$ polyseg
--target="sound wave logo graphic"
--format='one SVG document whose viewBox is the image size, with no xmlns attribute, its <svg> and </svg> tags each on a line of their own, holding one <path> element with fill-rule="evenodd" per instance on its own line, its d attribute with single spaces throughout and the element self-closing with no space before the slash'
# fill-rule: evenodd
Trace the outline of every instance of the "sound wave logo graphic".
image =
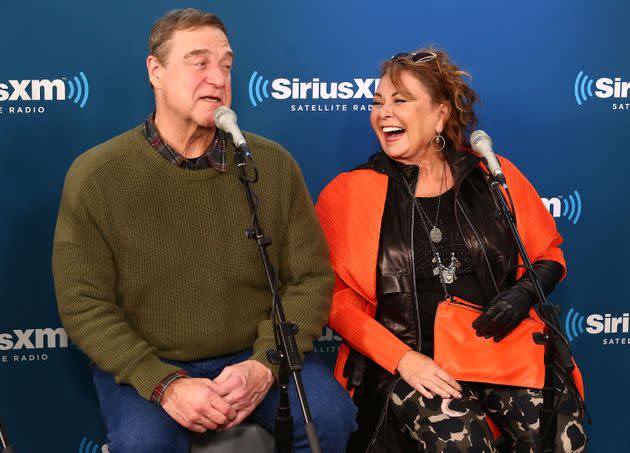
<svg viewBox="0 0 630 453">
<path fill-rule="evenodd" d="M 263 98 L 269 98 L 269 94 L 267 90 L 269 80 L 265 79 L 255 71 L 251 75 L 249 82 L 249 97 L 250 101 L 254 107 L 263 102 Z M 257 98 L 258 102 L 255 102 Z"/>
<path fill-rule="evenodd" d="M 580 71 L 577 76 L 575 81 L 574 88 L 575 99 L 576 99 L 578 105 L 582 106 L 582 103 L 587 101 L 588 97 L 593 97 L 592 87 L 594 80 L 592 79 L 582 71 Z"/>
<path fill-rule="evenodd" d="M 90 96 L 90 85 L 87 80 L 83 71 L 79 72 L 79 76 L 75 76 L 65 81 L 68 86 L 68 94 L 67 99 L 70 101 L 74 101 L 75 104 L 81 103 L 80 106 L 81 108 L 85 107 L 85 104 Z"/>
<path fill-rule="evenodd" d="M 562 201 L 564 208 L 562 215 L 563 217 L 567 217 L 568 220 L 572 221 L 573 225 L 577 223 L 581 215 L 582 207 L 582 202 L 579 194 L 577 190 L 574 190 L 573 194 L 569 194 L 568 196 L 564 197 L 561 196 L 559 197 Z"/>
<path fill-rule="evenodd" d="M 109 449 L 107 445 L 103 445 L 99 451 L 99 444 L 93 442 L 84 437 L 81 442 L 79 448 L 79 453 L 109 453 Z"/>
<path fill-rule="evenodd" d="M 565 323 L 565 330 L 568 340 L 572 342 L 576 337 L 584 332 L 585 319 L 583 315 L 576 311 L 571 307 L 566 316 Z"/>
<path fill-rule="evenodd" d="M 74 76 L 73 78 L 69 78 L 65 81 L 68 87 L 68 91 L 67 100 L 72 100 L 76 104 L 80 104 L 80 108 L 84 108 L 86 104 L 89 97 L 89 84 L 85 74 L 81 71 L 78 76 Z"/>
<path fill-rule="evenodd" d="M 582 201 L 578 191 L 575 190 L 567 196 L 560 196 L 549 198 L 541 198 L 542 201 L 554 218 L 565 217 L 575 225 L 581 217 L 582 209 Z"/>
</svg>

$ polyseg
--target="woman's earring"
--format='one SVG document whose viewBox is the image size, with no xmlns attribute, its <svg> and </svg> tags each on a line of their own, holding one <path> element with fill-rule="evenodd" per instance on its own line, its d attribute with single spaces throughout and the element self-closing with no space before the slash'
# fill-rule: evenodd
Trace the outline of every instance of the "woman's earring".
<svg viewBox="0 0 630 453">
<path fill-rule="evenodd" d="M 444 138 L 440 133 L 436 133 L 436 136 L 432 139 L 432 143 L 436 152 L 438 152 L 442 151 L 445 147 L 446 143 Z"/>
</svg>

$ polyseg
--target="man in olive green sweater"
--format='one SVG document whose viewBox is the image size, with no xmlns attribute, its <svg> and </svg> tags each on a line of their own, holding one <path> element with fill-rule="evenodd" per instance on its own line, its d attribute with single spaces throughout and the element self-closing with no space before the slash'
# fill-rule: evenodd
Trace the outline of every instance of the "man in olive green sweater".
<svg viewBox="0 0 630 453">
<path fill-rule="evenodd" d="M 233 159 L 234 147 L 214 124 L 214 112 L 220 105 L 231 105 L 230 74 L 233 56 L 223 23 L 214 15 L 190 9 L 172 11 L 155 23 L 151 35 L 147 69 L 156 98 L 156 111 L 141 125 L 78 156 L 67 174 L 55 233 L 53 266 L 60 317 L 70 337 L 94 361 L 93 373 L 112 452 L 189 452 L 190 432 L 232 428 L 248 418 L 271 431 L 278 394 L 274 381 L 275 370 L 265 353 L 275 346 L 270 318 L 271 297 L 257 245 L 243 234 L 252 220 Z M 297 341 L 301 352 L 309 352 L 327 318 L 333 281 L 324 240 L 298 165 L 280 145 L 251 133 L 245 135 L 258 164 L 261 179 L 253 186 L 260 199 L 259 213 L 261 226 L 274 243 L 267 249 L 279 278 L 281 296 L 287 318 L 299 326 Z M 342 452 L 354 424 L 355 407 L 322 363 L 311 354 L 305 354 L 303 379 L 324 452 Z M 308 451 L 303 423 L 298 415 L 294 425 L 295 451 Z M 290 395 L 297 412 L 295 392 Z"/>
</svg>

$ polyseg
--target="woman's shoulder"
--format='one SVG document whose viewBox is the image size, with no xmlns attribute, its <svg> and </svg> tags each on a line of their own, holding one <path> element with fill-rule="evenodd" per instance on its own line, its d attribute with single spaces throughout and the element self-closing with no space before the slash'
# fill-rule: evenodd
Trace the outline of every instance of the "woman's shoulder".
<svg viewBox="0 0 630 453">
<path fill-rule="evenodd" d="M 361 194 L 364 196 L 370 194 L 377 194 L 386 190 L 387 184 L 387 176 L 377 172 L 372 169 L 362 167 L 338 174 L 335 178 L 324 187 L 318 199 L 318 204 L 332 198 L 336 199 L 347 200 L 353 198 L 357 195 Z"/>
</svg>

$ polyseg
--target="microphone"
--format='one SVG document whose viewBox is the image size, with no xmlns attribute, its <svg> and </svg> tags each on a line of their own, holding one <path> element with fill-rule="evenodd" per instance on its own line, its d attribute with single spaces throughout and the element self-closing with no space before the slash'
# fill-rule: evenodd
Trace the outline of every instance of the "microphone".
<svg viewBox="0 0 630 453">
<path fill-rule="evenodd" d="M 246 156 L 251 156 L 246 140 L 237 124 L 237 116 L 231 109 L 226 106 L 221 106 L 215 111 L 214 118 L 216 127 L 232 136 L 232 140 L 237 148 L 244 152 Z"/>
<path fill-rule="evenodd" d="M 507 185 L 499 162 L 492 148 L 492 139 L 482 130 L 475 130 L 470 137 L 470 142 L 473 150 L 483 159 L 485 164 L 493 178 L 504 186 Z"/>
</svg>

